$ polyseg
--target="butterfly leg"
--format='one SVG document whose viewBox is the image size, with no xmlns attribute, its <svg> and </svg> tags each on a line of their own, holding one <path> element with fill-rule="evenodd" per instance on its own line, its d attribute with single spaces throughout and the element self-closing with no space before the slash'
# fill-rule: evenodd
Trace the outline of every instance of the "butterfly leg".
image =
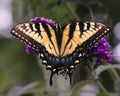
<svg viewBox="0 0 120 96">
<path fill-rule="evenodd" d="M 49 81 L 51 87 L 53 83 L 52 80 L 53 75 L 57 72 L 55 71 L 51 70 L 50 80 Z"/>
<path fill-rule="evenodd" d="M 73 72 L 72 72 L 70 69 L 67 73 L 69 77 L 70 81 L 70 86 L 72 82 L 72 78 L 71 77 Z"/>
</svg>

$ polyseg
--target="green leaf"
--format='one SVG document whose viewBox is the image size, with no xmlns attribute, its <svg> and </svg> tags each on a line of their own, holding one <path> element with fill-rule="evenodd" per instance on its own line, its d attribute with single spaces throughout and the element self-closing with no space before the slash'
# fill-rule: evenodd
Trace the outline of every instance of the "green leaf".
<svg viewBox="0 0 120 96">
<path fill-rule="evenodd" d="M 91 83 L 93 81 L 87 80 L 83 80 L 85 81 L 82 81 L 78 83 L 73 87 L 71 96 L 77 96 L 79 92 L 83 87 L 84 86 L 87 84 Z"/>
<path fill-rule="evenodd" d="M 0 91 L 2 91 L 7 87 L 8 83 L 8 72 L 5 70 L 6 69 L 0 66 Z"/>
<path fill-rule="evenodd" d="M 104 92 L 100 92 L 95 96 L 107 96 Z"/>
<path fill-rule="evenodd" d="M 115 82 L 115 90 L 117 94 L 117 96 L 120 96 L 120 80 L 119 80 Z"/>
<path fill-rule="evenodd" d="M 119 69 L 120 69 L 120 64 L 116 64 L 114 65 L 101 65 L 95 69 L 95 73 L 96 71 L 95 77 L 98 78 L 99 74 L 106 70 L 114 68 Z"/>
</svg>

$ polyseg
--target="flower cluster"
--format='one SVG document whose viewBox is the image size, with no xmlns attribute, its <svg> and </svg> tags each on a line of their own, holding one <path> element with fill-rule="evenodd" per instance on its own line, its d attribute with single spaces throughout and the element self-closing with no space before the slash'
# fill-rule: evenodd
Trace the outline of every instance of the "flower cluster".
<svg viewBox="0 0 120 96">
<path fill-rule="evenodd" d="M 97 59 L 97 63 L 99 63 L 105 60 L 109 63 L 113 62 L 112 61 L 112 57 L 111 54 L 112 56 L 112 51 L 109 51 L 110 44 L 108 43 L 110 42 L 108 42 L 103 38 L 101 39 L 96 43 L 95 44 L 93 47 L 93 48 L 90 49 L 90 51 L 91 53 L 87 53 L 88 58 L 90 55 L 89 54 L 93 53 L 91 54 L 95 54 L 94 55 Z M 55 25 L 55 22 L 54 21 L 50 19 L 46 19 L 43 17 L 36 17 L 34 18 L 33 18 L 29 21 L 36 22 L 44 22 L 48 23 L 52 25 Z M 26 45 L 26 52 L 29 54 L 31 52 L 35 53 L 37 56 L 39 53 L 39 51 L 37 50 L 33 50 L 30 45 Z"/>
<path fill-rule="evenodd" d="M 102 38 L 96 43 L 95 44 L 93 48 L 93 53 L 97 58 L 97 63 L 99 63 L 105 60 L 109 63 L 113 62 L 112 61 L 112 52 L 113 51 L 109 50 L 110 45 L 109 42 L 108 42 L 103 38 Z"/>
<path fill-rule="evenodd" d="M 36 22 L 43 22 L 48 23 L 52 25 L 55 25 L 55 22 L 53 20 L 44 18 L 45 17 L 37 17 L 33 18 L 29 21 Z"/>
</svg>

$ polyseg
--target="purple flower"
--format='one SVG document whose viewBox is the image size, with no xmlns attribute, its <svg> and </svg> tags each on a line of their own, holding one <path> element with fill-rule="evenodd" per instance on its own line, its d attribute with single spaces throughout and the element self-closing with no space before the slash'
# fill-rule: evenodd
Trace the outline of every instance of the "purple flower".
<svg viewBox="0 0 120 96">
<path fill-rule="evenodd" d="M 52 25 L 55 25 L 55 22 L 54 21 L 50 19 L 46 19 L 43 17 L 36 17 L 34 18 L 33 18 L 29 21 L 36 22 L 43 22 L 48 23 Z M 37 57 L 39 55 L 39 51 L 34 49 L 32 49 L 30 45 L 26 45 L 26 50 L 27 54 L 30 54 L 30 52 L 36 53 L 35 54 Z"/>
<path fill-rule="evenodd" d="M 32 49 L 30 45 L 26 45 L 26 53 L 29 54 L 30 54 L 30 52 L 36 53 L 35 54 L 37 57 L 39 54 L 39 50 Z"/>
<path fill-rule="evenodd" d="M 45 17 L 37 17 L 33 18 L 29 21 L 36 22 L 43 22 L 48 23 L 52 25 L 55 25 L 55 22 L 53 20 L 44 18 Z"/>
<path fill-rule="evenodd" d="M 113 62 L 112 61 L 112 51 L 109 50 L 110 46 L 109 42 L 108 42 L 103 38 L 102 38 L 94 45 L 93 49 L 93 53 L 94 55 L 97 59 L 97 63 L 99 63 L 103 61 L 107 61 L 109 63 Z"/>
</svg>

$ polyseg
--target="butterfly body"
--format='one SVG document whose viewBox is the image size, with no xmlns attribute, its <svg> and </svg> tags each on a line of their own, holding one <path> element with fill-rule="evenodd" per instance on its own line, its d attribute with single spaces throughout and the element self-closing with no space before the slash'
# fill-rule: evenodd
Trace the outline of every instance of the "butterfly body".
<svg viewBox="0 0 120 96">
<path fill-rule="evenodd" d="M 32 49 L 38 50 L 39 52 L 39 56 L 42 60 L 42 64 L 46 65 L 46 68 L 50 70 L 51 70 L 50 83 L 51 85 L 52 83 L 52 75 L 56 73 L 58 74 L 59 73 L 68 74 L 70 77 L 71 79 L 71 70 L 74 69 L 77 64 L 81 62 L 84 58 L 84 51 L 90 48 L 101 38 L 109 32 L 109 28 L 105 25 L 101 23 L 93 22 L 87 22 L 77 21 L 79 22 L 75 22 L 67 24 L 63 26 L 62 27 L 59 23 L 55 23 L 55 25 L 52 25 L 48 23 L 44 22 L 27 22 L 19 24 L 14 27 L 13 28 L 11 32 L 13 35 L 32 47 Z"/>
</svg>

